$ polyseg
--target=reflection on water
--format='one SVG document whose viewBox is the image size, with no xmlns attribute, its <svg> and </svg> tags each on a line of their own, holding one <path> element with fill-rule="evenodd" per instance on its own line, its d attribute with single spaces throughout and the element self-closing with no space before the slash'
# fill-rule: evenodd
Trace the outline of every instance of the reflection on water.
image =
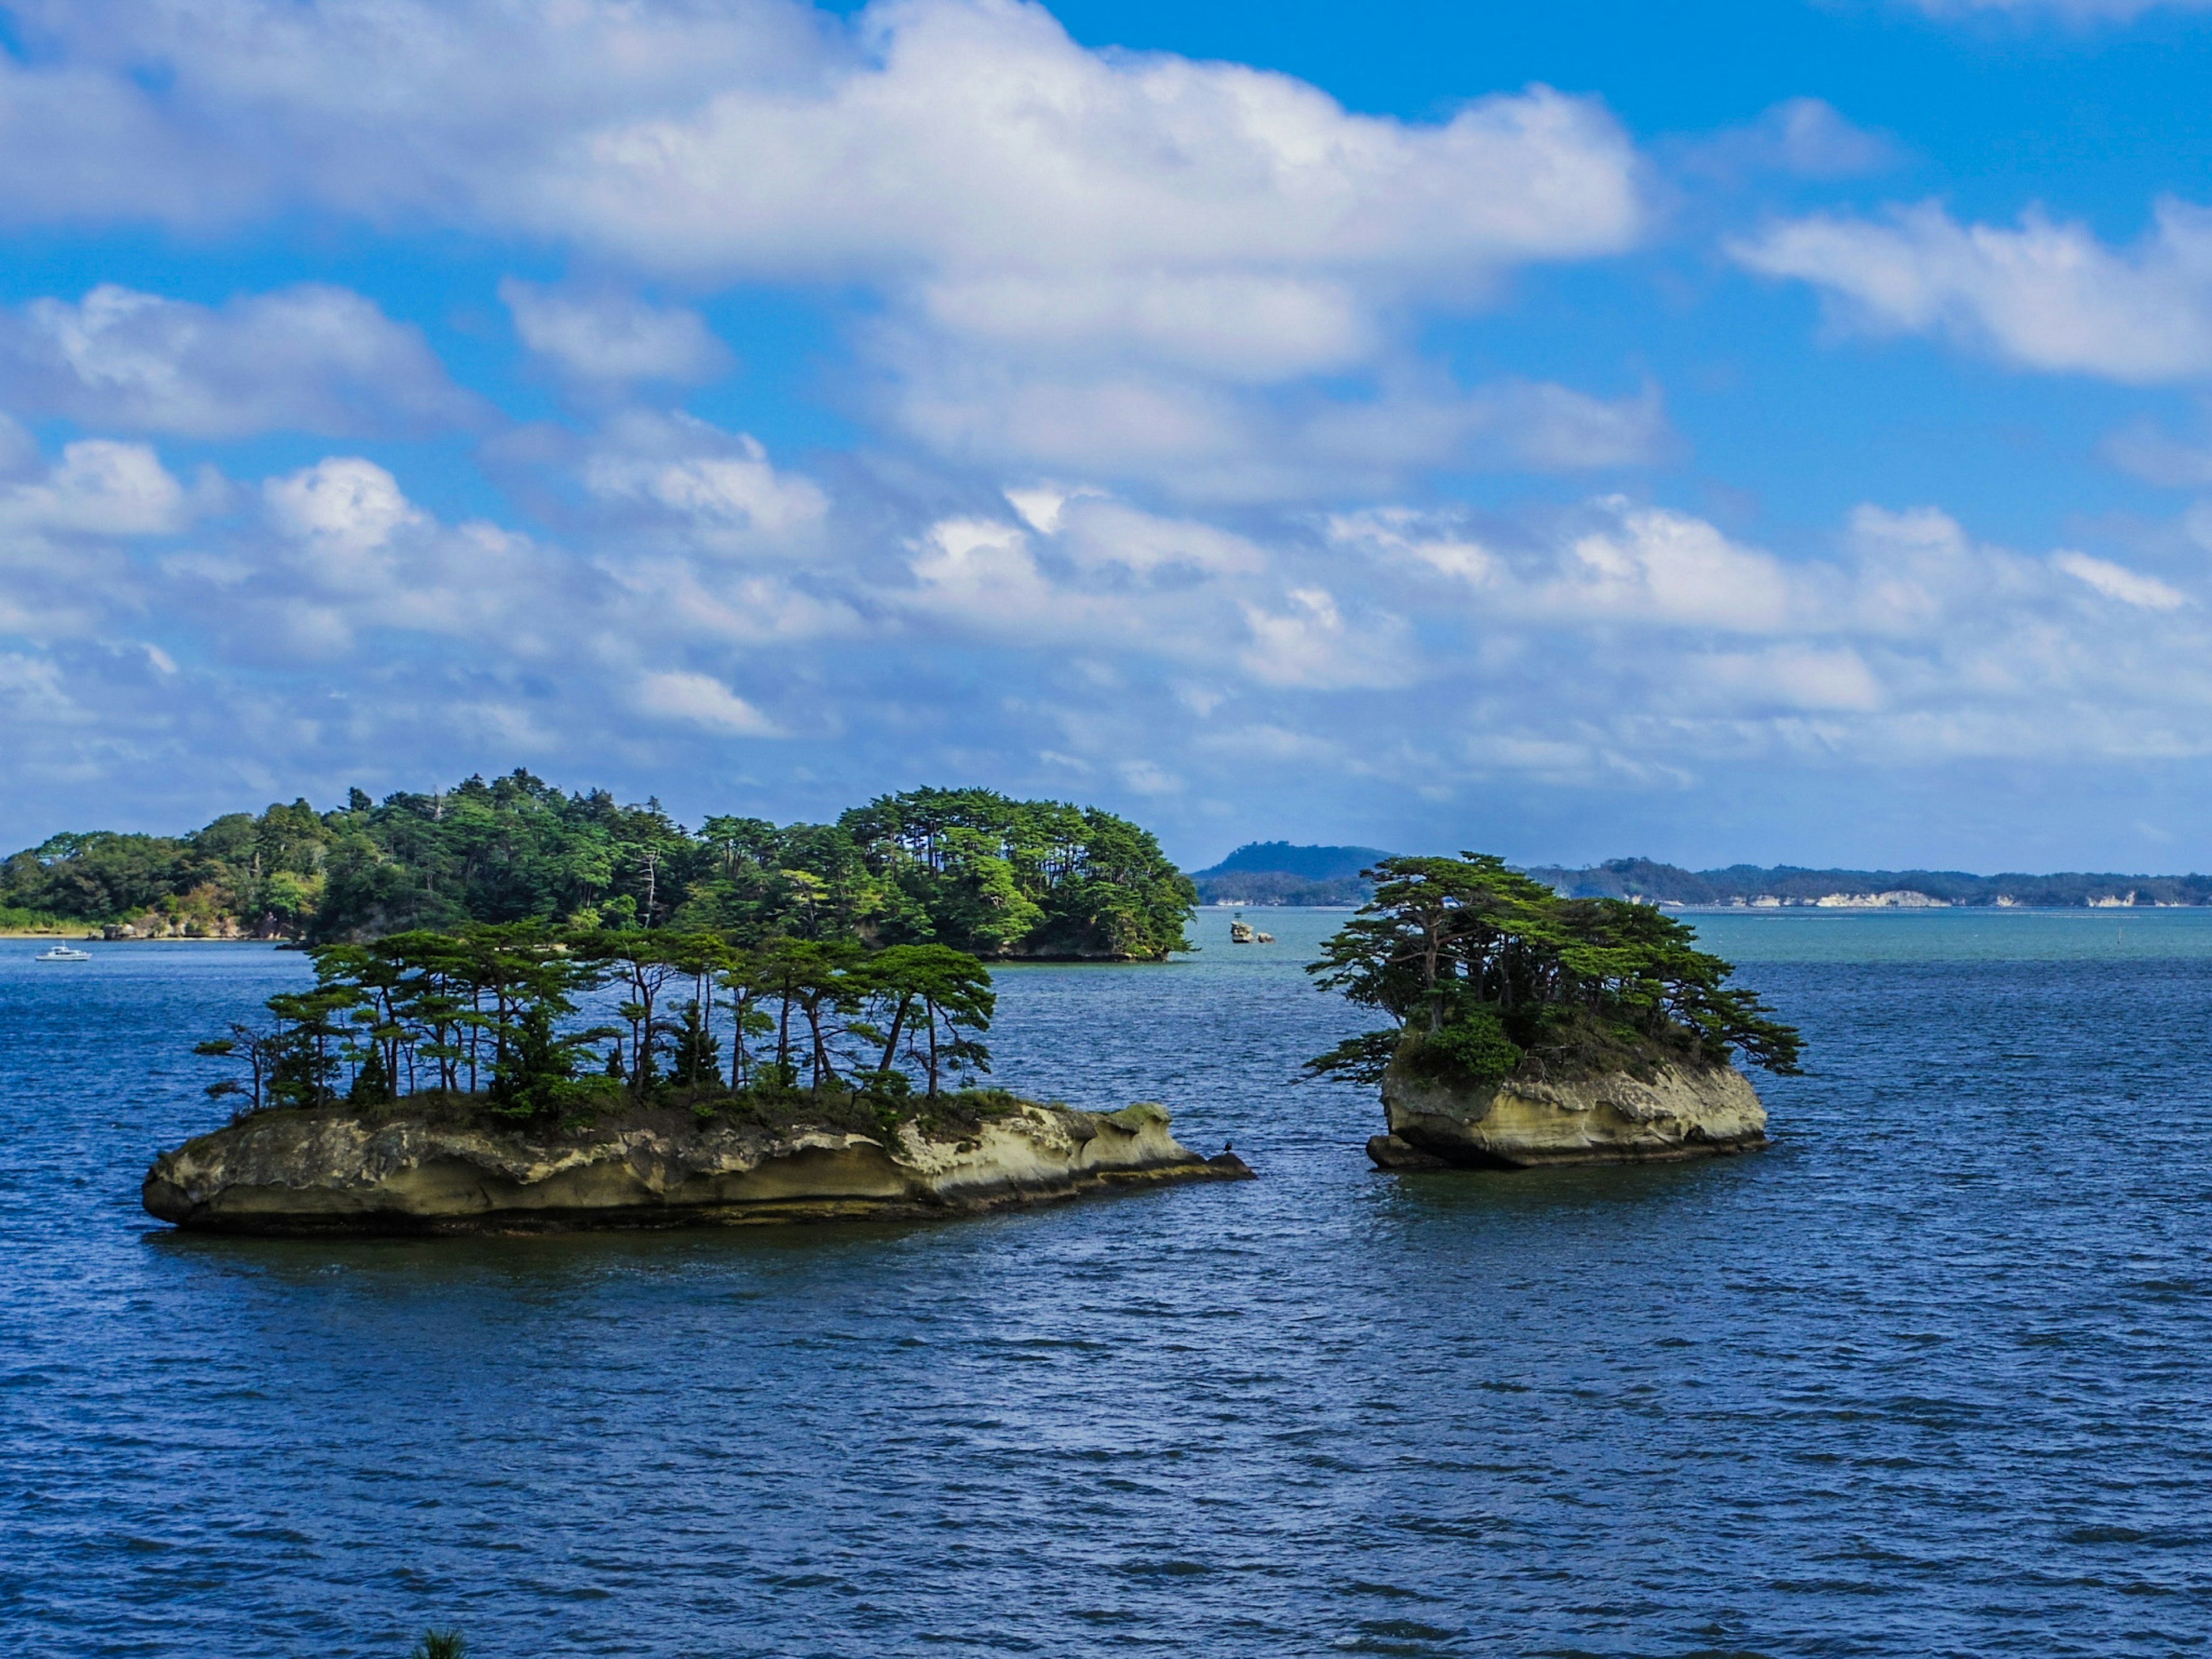
<svg viewBox="0 0 2212 1659">
<path fill-rule="evenodd" d="M 1160 1098 L 1203 1151 L 1232 1137 L 1264 1178 L 939 1224 L 353 1243 L 187 1238 L 149 1226 L 135 1199 L 150 1152 L 214 1121 L 188 1043 L 307 971 L 301 958 L 252 946 L 106 947 L 66 981 L 0 941 L 0 1407 L 8 1429 L 0 1607 L 22 1650 L 45 1654 L 403 1654 L 423 1624 L 459 1622 L 481 1656 L 872 1654 L 937 1648 L 1079 1656 L 1124 1647 L 1216 1654 L 2167 1654 L 2200 1644 L 2211 1578 L 2205 1053 L 2212 914 L 1722 914 L 1690 919 L 1808 1033 L 1810 1075 L 1766 1085 L 1778 1144 L 1744 1159 L 1622 1170 L 1382 1176 L 1360 1155 L 1377 1112 L 1356 1089 L 1297 1082 L 1297 1062 L 1364 1023 L 1309 988 L 1297 966 L 1340 915 L 1265 912 L 1276 946 L 1231 947 L 1225 913 L 1206 911 L 1197 957 L 1159 968 L 1026 966 L 1001 975 L 1000 1080 L 1088 1106 Z"/>
</svg>

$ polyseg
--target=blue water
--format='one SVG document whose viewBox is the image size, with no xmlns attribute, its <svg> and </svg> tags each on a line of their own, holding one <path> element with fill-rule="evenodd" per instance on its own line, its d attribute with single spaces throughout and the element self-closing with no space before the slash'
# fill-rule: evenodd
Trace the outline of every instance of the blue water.
<svg viewBox="0 0 2212 1659">
<path fill-rule="evenodd" d="M 1378 1114 L 1359 1090 L 1293 1083 L 1294 1063 L 1361 1023 L 1307 988 L 1296 964 L 1338 916 L 1262 912 L 1281 945 L 1235 951 L 1209 911 L 1197 960 L 1156 968 L 1027 968 L 1001 975 L 1001 1079 L 1085 1105 L 1160 1097 L 1203 1151 L 1232 1136 L 1264 1178 L 932 1225 L 478 1241 L 273 1243 L 181 1237 L 149 1224 L 136 1197 L 149 1156 L 215 1121 L 188 1043 L 306 971 L 301 958 L 252 946 L 100 946 L 87 967 L 33 965 L 33 944 L 0 940 L 0 1626 L 22 1655 L 403 1655 L 425 1625 L 459 1624 L 483 1659 L 565 1655 L 2161 1655 L 2201 1651 L 2212 1628 L 2212 1104 L 2206 1081 L 2212 913 L 1716 915 L 1692 918 L 1808 1036 L 1811 1074 L 1765 1085 L 1778 1143 L 1763 1156 L 1668 1168 L 1405 1177 L 1370 1172 L 1360 1152 Z"/>
</svg>

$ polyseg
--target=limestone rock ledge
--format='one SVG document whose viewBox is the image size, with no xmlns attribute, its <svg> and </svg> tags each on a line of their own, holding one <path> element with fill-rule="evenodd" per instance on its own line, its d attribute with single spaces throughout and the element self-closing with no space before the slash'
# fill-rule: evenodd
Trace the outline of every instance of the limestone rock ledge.
<svg viewBox="0 0 2212 1659">
<path fill-rule="evenodd" d="M 149 1214 L 188 1229 L 255 1234 L 513 1232 L 938 1216 L 1172 1181 L 1249 1179 L 1253 1172 L 1231 1153 L 1204 1159 L 1174 1139 L 1166 1111 L 1149 1103 L 1105 1115 L 1028 1103 L 941 1139 L 908 1125 L 878 1136 L 801 1127 L 782 1132 L 715 1121 L 620 1127 L 574 1139 L 540 1141 L 520 1132 L 443 1127 L 401 1118 L 372 1122 L 350 1115 L 274 1112 L 249 1118 L 161 1155 L 144 1178 L 143 1201 Z"/>
<path fill-rule="evenodd" d="M 1749 1081 L 1733 1066 L 1661 1066 L 1648 1083 L 1620 1073 L 1558 1084 L 1514 1079 L 1480 1090 L 1459 1089 L 1393 1067 L 1382 1087 L 1389 1133 L 1370 1140 L 1369 1155 L 1382 1169 L 1504 1168 L 1673 1160 L 1756 1150 L 1765 1146 L 1766 1114 Z"/>
</svg>

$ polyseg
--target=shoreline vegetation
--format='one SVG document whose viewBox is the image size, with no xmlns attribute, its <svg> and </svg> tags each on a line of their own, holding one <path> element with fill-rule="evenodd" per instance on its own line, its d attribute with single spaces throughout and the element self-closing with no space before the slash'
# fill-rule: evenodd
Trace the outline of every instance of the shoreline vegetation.
<svg viewBox="0 0 2212 1659">
<path fill-rule="evenodd" d="M 988 959 L 1159 960 L 1188 945 L 1182 930 L 1196 894 L 1146 830 L 1108 812 L 1054 802 L 1018 801 L 987 790 L 924 789 L 882 797 L 822 825 L 717 815 L 692 830 L 672 819 L 655 800 L 625 806 L 603 790 L 568 794 L 520 770 L 490 781 L 475 776 L 450 790 L 372 799 L 356 788 L 343 807 L 319 812 L 304 801 L 222 817 L 178 837 L 100 831 L 62 834 L 0 861 L 0 927 L 20 926 L 33 936 L 77 928 L 113 939 L 248 938 L 319 943 L 357 942 L 403 932 L 524 922 L 574 929 L 715 931 L 734 937 L 849 938 L 871 946 L 933 942 Z"/>
</svg>

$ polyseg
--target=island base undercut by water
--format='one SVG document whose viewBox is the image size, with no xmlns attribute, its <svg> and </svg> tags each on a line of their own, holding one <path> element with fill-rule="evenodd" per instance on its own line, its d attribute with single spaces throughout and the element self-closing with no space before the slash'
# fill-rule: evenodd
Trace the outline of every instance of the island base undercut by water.
<svg viewBox="0 0 2212 1659">
<path fill-rule="evenodd" d="M 1513 1079 L 1480 1087 L 1458 1086 L 1393 1066 L 1383 1080 L 1383 1100 L 1390 1133 L 1371 1138 L 1367 1150 L 1376 1165 L 1384 1169 L 1508 1168 L 1674 1160 L 1758 1150 L 1766 1145 L 1765 1112 L 1748 1080 L 1732 1066 L 1659 1066 L 1646 1081 L 1621 1072 L 1558 1083 Z"/>
<path fill-rule="evenodd" d="M 664 1111 L 568 1140 L 477 1126 L 447 1127 L 401 1115 L 380 1121 L 343 1111 L 259 1113 L 160 1157 L 145 1177 L 143 1202 L 149 1214 L 192 1230 L 262 1234 L 515 1232 L 939 1216 L 1186 1180 L 1249 1180 L 1253 1172 L 1231 1152 L 1205 1159 L 1175 1140 L 1164 1109 L 1146 1103 L 1107 1115 L 1027 1102 L 981 1121 L 933 1131 L 911 1121 L 873 1135 L 801 1124 L 774 1130 Z"/>
</svg>

